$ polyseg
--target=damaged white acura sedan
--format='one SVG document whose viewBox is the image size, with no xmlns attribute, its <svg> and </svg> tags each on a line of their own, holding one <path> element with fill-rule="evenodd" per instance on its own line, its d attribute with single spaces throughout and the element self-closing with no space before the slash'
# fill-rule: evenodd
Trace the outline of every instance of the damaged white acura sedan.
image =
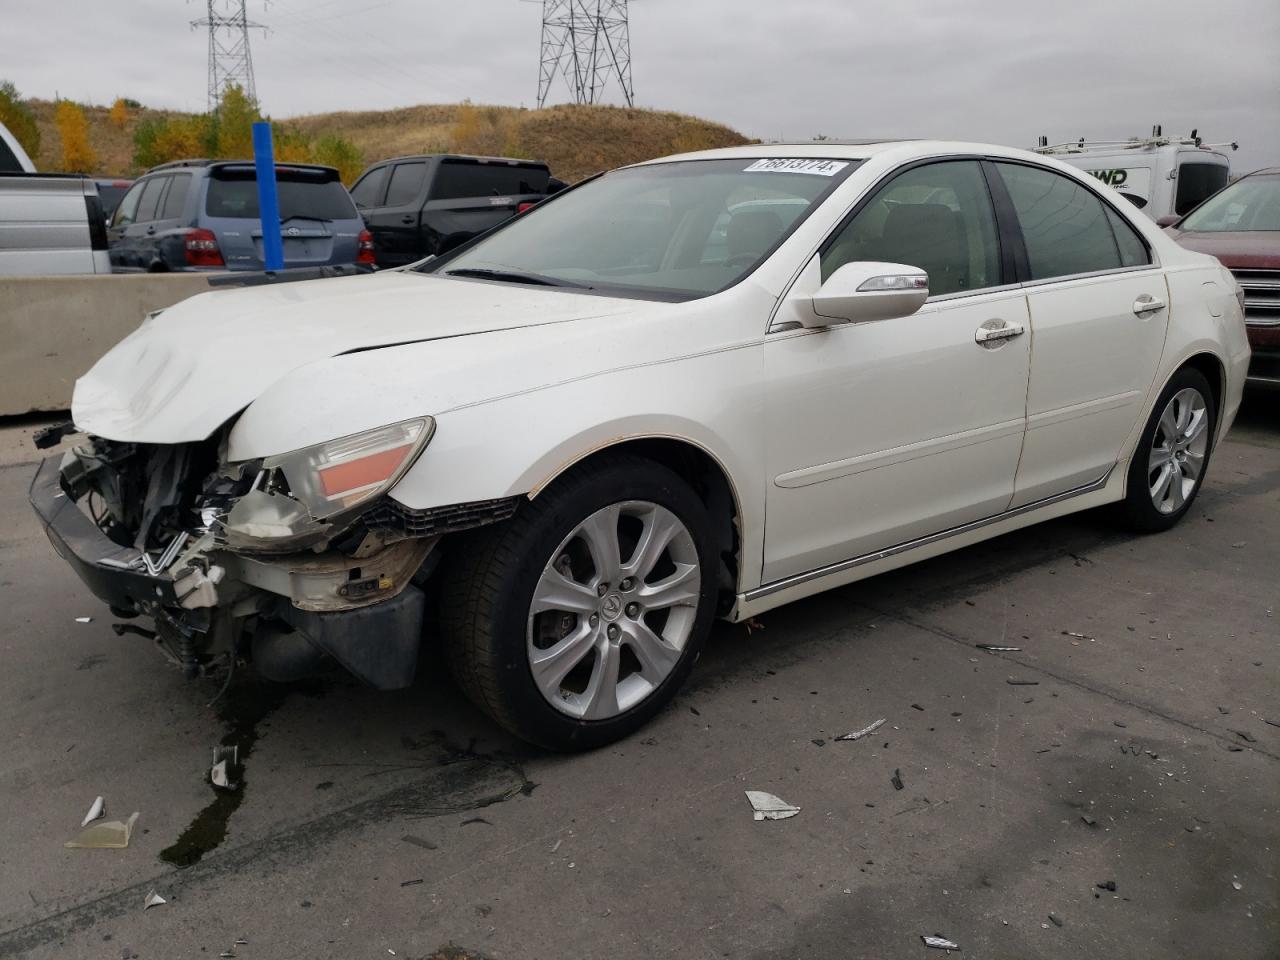
<svg viewBox="0 0 1280 960">
<path fill-rule="evenodd" d="M 423 640 L 442 642 L 458 679 L 477 704 L 517 735 L 553 749 L 586 749 L 628 734 L 654 715 L 688 676 L 715 616 L 739 621 L 780 604 L 1062 514 L 1113 502 L 1132 528 L 1161 531 L 1184 516 L 1239 405 L 1249 355 L 1238 287 L 1216 260 L 1181 248 L 1090 176 L 1043 156 L 991 146 L 936 142 L 826 143 L 737 147 L 646 162 L 591 179 L 438 259 L 389 273 L 204 293 L 149 318 L 77 382 L 72 418 L 89 439 L 39 470 L 30 495 L 56 549 L 119 617 L 151 617 L 157 642 L 193 676 L 247 659 L 265 676 L 285 681 L 332 660 L 379 689 L 409 685 Z"/>
</svg>

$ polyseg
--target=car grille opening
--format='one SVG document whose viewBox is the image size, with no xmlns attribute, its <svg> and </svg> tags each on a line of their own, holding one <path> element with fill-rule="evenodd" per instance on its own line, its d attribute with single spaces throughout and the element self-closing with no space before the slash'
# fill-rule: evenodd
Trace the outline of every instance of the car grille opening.
<svg viewBox="0 0 1280 960">
<path fill-rule="evenodd" d="M 1233 269 L 1233 274 L 1245 292 L 1245 320 L 1250 324 L 1271 326 L 1280 325 L 1280 270 L 1268 269 Z"/>
</svg>

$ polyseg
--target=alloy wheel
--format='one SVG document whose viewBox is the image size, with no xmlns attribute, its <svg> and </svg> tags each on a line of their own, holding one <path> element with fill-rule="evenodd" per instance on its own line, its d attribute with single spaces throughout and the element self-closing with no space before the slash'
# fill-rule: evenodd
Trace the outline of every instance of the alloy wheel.
<svg viewBox="0 0 1280 960">
<path fill-rule="evenodd" d="M 579 720 L 604 720 L 626 712 L 652 694 L 675 669 L 694 628 L 701 589 L 701 572 L 694 540 L 685 524 L 669 509 L 648 501 L 627 501 L 606 506 L 584 519 L 552 553 L 535 587 L 528 617 L 527 640 L 528 663 L 535 683 L 546 700 L 558 710 Z"/>
<path fill-rule="evenodd" d="M 1198 390 L 1189 387 L 1180 390 L 1171 397 L 1161 415 L 1154 433 L 1148 463 L 1148 489 L 1154 506 L 1161 514 L 1171 514 L 1179 511 L 1194 492 L 1202 474 L 1209 442 L 1208 429 L 1209 418 L 1204 397 Z"/>
</svg>

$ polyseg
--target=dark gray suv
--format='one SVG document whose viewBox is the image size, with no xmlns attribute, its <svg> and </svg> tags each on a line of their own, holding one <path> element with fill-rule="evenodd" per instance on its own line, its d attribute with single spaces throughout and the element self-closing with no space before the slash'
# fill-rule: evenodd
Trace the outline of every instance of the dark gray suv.
<svg viewBox="0 0 1280 960">
<path fill-rule="evenodd" d="M 255 166 L 249 161 L 186 160 L 155 167 L 135 182 L 117 207 L 107 231 L 112 272 L 146 272 L 212 270 L 264 270 L 263 249 Z M 322 166 L 279 163 L 276 168 L 285 268 L 296 267 L 374 263 L 371 237 L 335 169 Z"/>
</svg>

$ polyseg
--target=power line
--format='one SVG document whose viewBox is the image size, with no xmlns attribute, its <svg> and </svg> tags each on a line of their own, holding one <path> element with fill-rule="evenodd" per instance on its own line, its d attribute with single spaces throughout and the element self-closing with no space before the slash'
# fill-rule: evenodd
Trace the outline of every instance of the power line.
<svg viewBox="0 0 1280 960">
<path fill-rule="evenodd" d="M 598 103 L 608 82 L 616 79 L 627 105 L 634 106 L 629 35 L 628 0 L 543 0 L 540 66 L 537 105 L 543 107 L 556 73 L 563 75 L 573 94 L 575 103 Z"/>
<path fill-rule="evenodd" d="M 266 29 L 262 25 L 247 19 L 246 0 L 207 0 L 207 13 L 206 18 L 190 22 L 193 28 L 208 27 L 208 80 L 207 103 L 210 113 L 216 110 L 226 89 L 231 86 L 239 86 L 250 100 L 257 101 L 248 32 L 253 29 Z"/>
</svg>

